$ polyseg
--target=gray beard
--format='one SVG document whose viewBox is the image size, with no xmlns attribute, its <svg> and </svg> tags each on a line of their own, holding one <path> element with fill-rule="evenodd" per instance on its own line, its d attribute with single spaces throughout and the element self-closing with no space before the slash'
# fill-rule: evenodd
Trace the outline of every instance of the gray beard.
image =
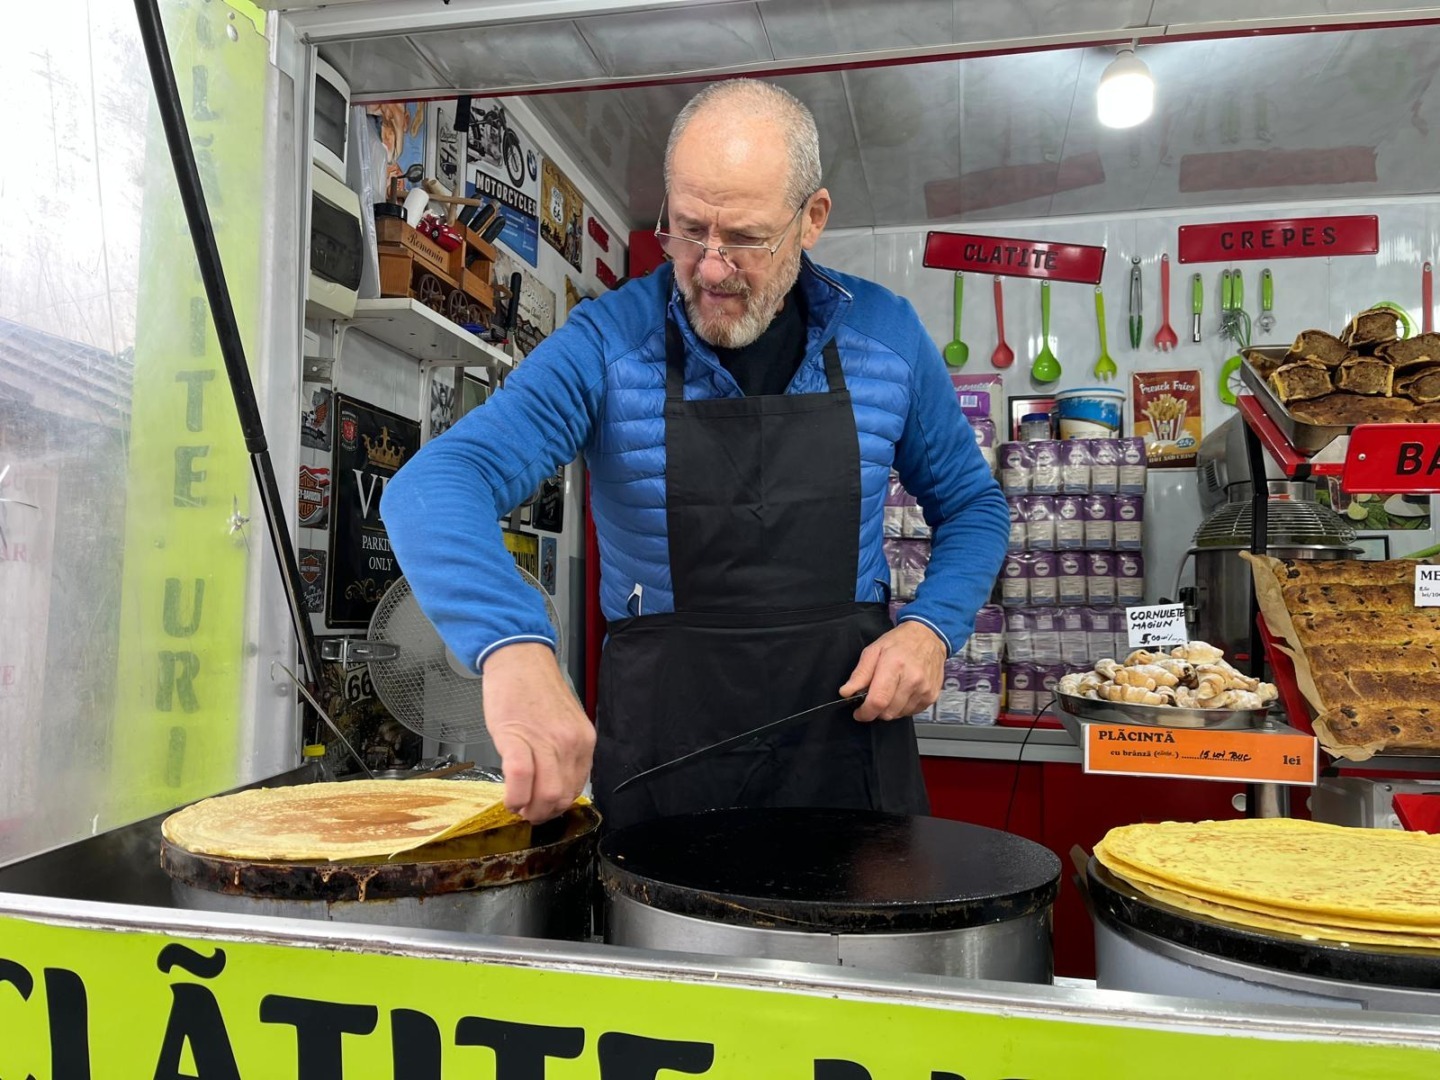
<svg viewBox="0 0 1440 1080">
<path fill-rule="evenodd" d="M 734 294 L 745 298 L 745 309 L 739 316 L 703 317 L 698 302 L 698 290 L 692 278 L 676 277 L 691 325 L 699 337 L 713 347 L 737 349 L 753 344 L 770 325 L 782 302 L 797 280 L 800 266 L 800 248 L 797 244 L 792 254 L 788 256 L 763 290 L 755 292 L 746 285 L 736 289 Z"/>
</svg>

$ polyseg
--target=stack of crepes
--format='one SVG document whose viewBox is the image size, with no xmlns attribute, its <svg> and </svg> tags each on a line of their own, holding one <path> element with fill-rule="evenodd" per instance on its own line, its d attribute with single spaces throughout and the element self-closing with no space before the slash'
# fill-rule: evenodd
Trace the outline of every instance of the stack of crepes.
<svg viewBox="0 0 1440 1080">
<path fill-rule="evenodd" d="M 1129 825 L 1112 829 L 1094 849 L 1098 862 L 1146 896 L 1172 907 L 1250 929 L 1294 935 L 1310 940 L 1440 950 L 1440 836 L 1380 829 L 1351 828 L 1290 819 L 1247 819 L 1243 820 Z"/>
<path fill-rule="evenodd" d="M 394 856 L 423 846 L 521 823 L 523 819 L 505 808 L 503 783 L 414 779 L 410 780 L 372 780 L 252 789 L 199 802 L 168 817 L 161 826 L 165 840 L 191 853 L 238 859 L 299 862 L 342 861 Z"/>
</svg>

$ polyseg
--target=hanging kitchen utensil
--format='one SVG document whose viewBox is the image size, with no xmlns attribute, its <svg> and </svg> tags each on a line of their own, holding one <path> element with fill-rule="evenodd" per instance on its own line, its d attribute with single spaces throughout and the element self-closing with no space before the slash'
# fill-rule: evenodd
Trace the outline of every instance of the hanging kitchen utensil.
<svg viewBox="0 0 1440 1080">
<path fill-rule="evenodd" d="M 1244 384 L 1239 373 L 1243 359 L 1241 355 L 1237 354 L 1227 359 L 1220 372 L 1217 383 L 1218 396 L 1223 404 L 1232 406 L 1236 405 L 1238 394 L 1244 390 Z"/>
<path fill-rule="evenodd" d="M 946 345 L 943 353 L 945 361 L 949 366 L 958 368 L 963 366 L 968 360 L 968 347 L 961 339 L 961 323 L 963 300 L 963 274 L 957 271 L 954 276 L 953 321 L 953 340 Z"/>
<path fill-rule="evenodd" d="M 1178 346 L 1179 340 L 1171 324 L 1170 317 L 1170 262 L 1167 254 L 1162 255 L 1160 268 L 1162 324 L 1156 334 L 1154 342 L 1157 349 L 1162 352 L 1170 351 Z"/>
<path fill-rule="evenodd" d="M 1005 369 L 1013 364 L 1015 357 L 1014 351 L 1007 343 L 1005 337 L 1002 277 L 996 275 L 993 285 L 998 344 L 992 355 L 991 362 L 996 369 Z"/>
<path fill-rule="evenodd" d="M 1434 309 L 1432 264 L 1426 261 L 1422 269 L 1422 332 L 1427 333 L 1433 332 L 1434 326 L 1433 315 Z"/>
<path fill-rule="evenodd" d="M 1201 318 L 1203 310 L 1204 285 L 1202 275 L 1197 273 L 1192 276 L 1192 293 L 1191 298 L 1192 320 L 1192 342 L 1199 343 L 1202 339 Z"/>
<path fill-rule="evenodd" d="M 321 658 L 346 664 L 367 663 L 377 697 L 396 720 L 421 736 L 445 743 L 479 744 L 490 741 L 484 722 L 482 675 L 447 649 L 438 633 L 422 611 L 403 575 L 388 587 L 371 618 L 366 639 L 326 638 L 321 645 Z M 564 669 L 563 632 L 556 607 L 538 580 L 517 566 L 519 576 L 540 594 L 558 643 L 557 660 Z"/>
<path fill-rule="evenodd" d="M 790 715 L 779 720 L 767 723 L 685 754 L 638 773 L 617 784 L 614 790 L 617 794 L 632 785 L 670 772 L 681 767 L 744 745 L 752 741 L 777 732 L 807 720 L 817 713 L 849 704 L 857 704 L 864 700 L 867 692 L 863 691 L 856 695 L 837 699 Z"/>
<path fill-rule="evenodd" d="M 1261 314 L 1255 325 L 1262 334 L 1269 334 L 1275 325 L 1275 319 L 1273 315 L 1274 298 L 1273 289 L 1273 275 L 1269 268 L 1264 268 L 1261 274 Z"/>
<path fill-rule="evenodd" d="M 1038 383 L 1048 383 L 1058 380 L 1062 373 L 1061 367 L 1050 347 L 1050 283 L 1042 280 L 1041 286 L 1042 346 L 1032 365 L 1031 378 Z"/>
<path fill-rule="evenodd" d="M 1130 277 L 1129 310 L 1129 335 L 1132 349 L 1139 349 L 1143 336 L 1142 330 L 1143 316 L 1141 272 L 1141 261 L 1139 257 L 1133 257 Z"/>
<path fill-rule="evenodd" d="M 1230 337 L 1233 300 L 1231 271 L 1227 269 L 1222 271 L 1221 279 L 1220 322 L 1220 335 L 1226 338 Z"/>
<path fill-rule="evenodd" d="M 1092 373 L 1098 380 L 1107 382 L 1114 378 L 1118 370 L 1115 362 L 1108 353 L 1108 348 L 1106 318 L 1102 286 L 1097 285 L 1095 291 L 1095 305 L 1100 348 L 1100 353 Z"/>
</svg>

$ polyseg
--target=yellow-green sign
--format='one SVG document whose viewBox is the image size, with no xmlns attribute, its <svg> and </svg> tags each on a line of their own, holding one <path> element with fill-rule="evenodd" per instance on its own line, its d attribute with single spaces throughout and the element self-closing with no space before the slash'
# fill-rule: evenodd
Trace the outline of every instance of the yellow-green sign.
<svg viewBox="0 0 1440 1080">
<path fill-rule="evenodd" d="M 323 947 L 190 939 L 0 918 L 0 1078 L 55 1080 L 576 1080 L 664 1080 L 691 1075 L 728 1080 L 1270 1080 L 1280 1077 L 1415 1080 L 1440 1076 L 1440 1053 L 1412 1047 L 1347 1042 L 1338 1024 L 1334 1040 L 1268 1039 L 1017 1017 L 940 1006 L 936 1002 L 856 999 L 779 988 L 661 980 L 445 958 L 344 951 Z"/>
<path fill-rule="evenodd" d="M 158 115 L 152 111 L 148 128 L 135 364 L 127 484 L 126 527 L 110 807 L 120 819 L 140 817 L 229 787 L 239 780 L 246 585 L 249 553 L 266 542 L 262 525 L 232 531 L 231 523 L 253 516 L 250 507 L 251 470 Z M 238 10 L 219 2 L 198 4 L 167 0 L 165 25 L 190 134 L 240 328 L 254 369 L 261 279 L 266 45 L 249 4 Z"/>
</svg>

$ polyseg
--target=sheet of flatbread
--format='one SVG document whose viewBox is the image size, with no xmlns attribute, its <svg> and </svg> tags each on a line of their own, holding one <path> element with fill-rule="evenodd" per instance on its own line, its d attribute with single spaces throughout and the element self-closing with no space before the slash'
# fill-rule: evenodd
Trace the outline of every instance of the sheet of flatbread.
<svg viewBox="0 0 1440 1080">
<path fill-rule="evenodd" d="M 1131 885 L 1139 892 L 1172 907 L 1249 929 L 1289 934 L 1311 941 L 1334 942 L 1352 945 L 1376 945 L 1388 947 L 1440 950 L 1440 935 L 1335 926 L 1261 913 L 1198 898 L 1157 885 L 1130 881 Z"/>
<path fill-rule="evenodd" d="M 363 780 L 272 788 L 257 788 L 202 801 L 168 816 L 161 827 L 165 839 L 195 854 L 272 861 L 334 861 L 395 855 L 434 842 L 508 825 L 521 820 L 503 806 L 504 785 L 497 783 L 416 779 L 412 780 Z"/>
<path fill-rule="evenodd" d="M 1164 887 L 1236 906 L 1257 904 L 1286 917 L 1335 925 L 1350 919 L 1370 920 L 1400 931 L 1428 933 L 1440 931 L 1440 836 L 1391 830 L 1351 828 L 1293 819 L 1243 819 L 1194 823 L 1172 822 L 1123 826 L 1111 830 L 1096 847 L 1095 855 L 1107 867 L 1115 862 L 1147 874 Z"/>
<path fill-rule="evenodd" d="M 1322 722 L 1326 729 L 1325 743 L 1343 747 L 1360 747 L 1377 749 L 1434 751 L 1440 744 L 1440 701 L 1435 707 L 1376 704 L 1345 704 L 1318 714 L 1315 721 L 1318 736 Z"/>
</svg>

